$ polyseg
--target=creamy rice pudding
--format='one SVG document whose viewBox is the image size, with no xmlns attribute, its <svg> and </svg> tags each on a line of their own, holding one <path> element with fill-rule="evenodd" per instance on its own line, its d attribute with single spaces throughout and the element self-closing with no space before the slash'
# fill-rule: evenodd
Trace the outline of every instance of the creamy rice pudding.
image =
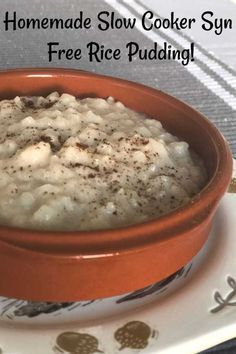
<svg viewBox="0 0 236 354">
<path fill-rule="evenodd" d="M 54 92 L 46 97 L 17 97 L 11 100 L 1 100 L 0 107 L 0 224 L 29 228 L 53 230 L 87 230 L 120 227 L 156 218 L 188 203 L 193 196 L 201 190 L 206 181 L 206 173 L 202 162 L 189 148 L 188 144 L 167 132 L 162 126 L 160 122 L 133 111 L 111 97 L 106 99 L 96 98 L 78 99 L 71 95 Z"/>
</svg>

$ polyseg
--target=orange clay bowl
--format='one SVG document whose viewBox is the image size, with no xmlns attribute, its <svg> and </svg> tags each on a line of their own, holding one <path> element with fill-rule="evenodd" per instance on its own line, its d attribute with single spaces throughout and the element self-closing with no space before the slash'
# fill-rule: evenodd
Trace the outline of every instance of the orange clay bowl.
<svg viewBox="0 0 236 354">
<path fill-rule="evenodd" d="M 147 286 L 168 276 L 190 261 L 193 256 L 199 251 L 207 239 L 216 208 L 230 181 L 232 169 L 232 158 L 226 141 L 217 129 L 202 115 L 191 107 L 160 91 L 135 83 L 82 71 L 61 69 L 23 69 L 0 72 L 0 99 L 12 98 L 18 95 L 46 95 L 53 91 L 65 92 L 81 97 L 105 97 L 112 96 L 134 110 L 160 120 L 165 128 L 171 133 L 188 142 L 193 150 L 203 159 L 209 176 L 207 184 L 203 190 L 193 198 L 190 204 L 155 220 L 117 229 L 94 231 L 57 232 L 37 231 L 10 227 L 0 226 L 0 295 L 4 296 L 35 301 L 73 301 L 103 298 L 125 293 Z"/>
</svg>

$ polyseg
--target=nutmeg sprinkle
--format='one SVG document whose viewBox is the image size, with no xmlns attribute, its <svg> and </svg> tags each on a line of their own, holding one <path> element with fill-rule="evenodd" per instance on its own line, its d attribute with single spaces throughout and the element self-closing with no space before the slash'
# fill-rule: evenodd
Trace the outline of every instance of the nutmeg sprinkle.
<svg viewBox="0 0 236 354">
<path fill-rule="evenodd" d="M 141 222 L 158 217 L 188 203 L 192 197 L 202 189 L 207 178 L 203 164 L 194 152 L 190 150 L 188 144 L 173 136 L 164 129 L 160 122 L 133 111 L 111 97 L 106 99 L 96 98 L 79 99 L 66 93 L 59 95 L 56 91 L 45 97 L 16 97 L 11 100 L 0 100 L 0 123 L 1 127 L 0 138 L 0 224 L 29 228 L 53 230 L 86 230 L 114 228 Z"/>
</svg>

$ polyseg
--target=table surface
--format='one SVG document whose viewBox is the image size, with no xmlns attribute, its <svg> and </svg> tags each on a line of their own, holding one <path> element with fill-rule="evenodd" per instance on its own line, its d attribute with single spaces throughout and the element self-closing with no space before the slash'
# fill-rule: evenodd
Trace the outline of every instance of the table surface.
<svg viewBox="0 0 236 354">
<path fill-rule="evenodd" d="M 1 48 L 0 69 L 23 67 L 66 67 L 87 70 L 132 80 L 163 90 L 188 103 L 206 115 L 221 131 L 229 142 L 232 152 L 236 155 L 236 0 L 212 0 L 204 1 L 191 2 L 187 0 L 164 0 L 113 0 L 97 1 L 89 0 L 85 2 L 81 0 L 72 0 L 67 2 L 62 0 L 55 2 L 44 0 L 21 0 L 20 5 L 18 0 L 1 0 L 0 7 L 0 42 Z M 130 63 L 124 55 L 120 61 L 110 61 L 98 63 L 89 61 L 87 55 L 78 61 L 65 59 L 48 62 L 47 43 L 50 42 L 59 42 L 62 48 L 81 48 L 85 50 L 87 42 L 95 41 L 107 47 L 114 48 L 121 48 L 122 53 L 125 49 L 126 42 L 135 41 L 143 48 L 152 48 L 153 42 L 156 41 L 159 49 L 165 40 L 176 48 L 188 47 L 191 42 L 195 42 L 195 60 L 186 66 L 176 61 L 144 61 L 137 59 Z M 199 20 L 203 11 L 212 11 L 215 18 L 231 18 L 233 22 L 233 29 L 224 29 L 221 35 L 217 35 L 212 31 L 208 32 L 203 31 L 199 23 L 191 29 L 182 31 L 168 30 L 161 31 L 157 29 L 149 31 L 142 31 L 138 26 L 132 30 L 109 30 L 105 32 L 96 30 L 97 20 L 96 14 L 101 11 L 115 11 L 115 15 L 121 17 L 136 17 L 138 23 L 143 13 L 148 10 L 152 10 L 156 17 L 169 17 L 172 10 L 179 17 L 195 17 Z M 26 29 L 6 32 L 3 27 L 3 17 L 7 10 L 11 15 L 15 10 L 18 18 L 49 17 L 59 17 L 63 18 L 76 17 L 79 11 L 83 11 L 85 15 L 91 17 L 94 25 L 94 30 L 47 30 L 43 29 L 31 31 Z M 236 341 L 230 341 L 216 348 L 210 349 L 203 353 L 236 353 Z"/>
</svg>

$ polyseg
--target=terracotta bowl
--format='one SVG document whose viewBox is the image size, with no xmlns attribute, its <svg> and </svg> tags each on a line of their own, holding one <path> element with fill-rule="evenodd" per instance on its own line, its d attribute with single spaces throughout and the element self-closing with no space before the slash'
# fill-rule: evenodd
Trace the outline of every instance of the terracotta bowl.
<svg viewBox="0 0 236 354">
<path fill-rule="evenodd" d="M 45 232 L 0 226 L 0 294 L 4 296 L 35 301 L 76 301 L 109 297 L 139 289 L 165 278 L 187 264 L 202 247 L 208 236 L 213 216 L 219 201 L 226 190 L 230 180 L 232 167 L 232 158 L 226 141 L 216 128 L 201 114 L 189 106 L 162 92 L 139 84 L 118 79 L 75 70 L 55 69 L 26 69 L 0 72 L 0 98 L 12 98 L 17 95 L 45 95 L 56 90 L 84 97 L 103 97 L 112 96 L 129 107 L 161 121 L 167 130 L 188 142 L 204 161 L 208 174 L 208 182 L 204 189 L 192 199 L 190 204 L 155 220 L 113 230 L 81 232 Z"/>
</svg>

